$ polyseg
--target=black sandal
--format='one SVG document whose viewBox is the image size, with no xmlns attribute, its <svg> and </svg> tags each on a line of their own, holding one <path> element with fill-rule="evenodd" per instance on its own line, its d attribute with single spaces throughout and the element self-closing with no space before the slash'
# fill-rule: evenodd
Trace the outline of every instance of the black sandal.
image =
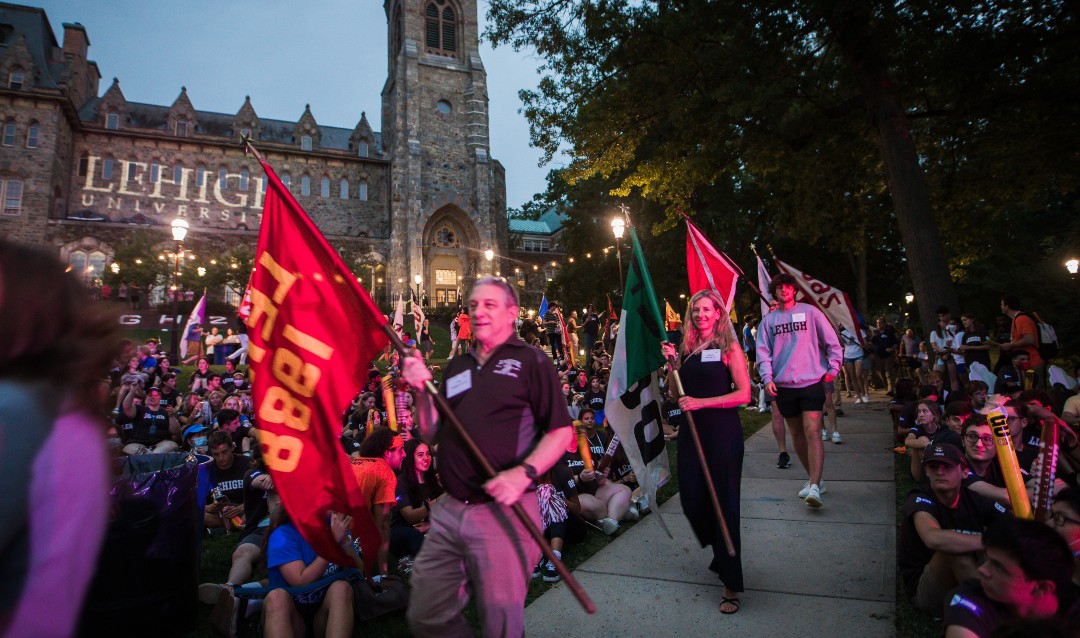
<svg viewBox="0 0 1080 638">
<path fill-rule="evenodd" d="M 735 614 L 739 611 L 740 607 L 740 598 L 736 598 L 722 597 L 721 602 L 721 606 L 726 603 L 733 604 L 736 608 L 732 611 L 726 611 L 720 610 L 720 613 L 727 615 Z"/>
</svg>

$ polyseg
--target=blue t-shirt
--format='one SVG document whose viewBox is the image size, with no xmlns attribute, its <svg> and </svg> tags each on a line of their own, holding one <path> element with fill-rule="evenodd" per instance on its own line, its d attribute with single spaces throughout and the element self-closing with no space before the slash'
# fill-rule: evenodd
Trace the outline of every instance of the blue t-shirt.
<svg viewBox="0 0 1080 638">
<path fill-rule="evenodd" d="M 267 559 L 269 588 L 282 588 L 290 586 L 286 581 L 280 570 L 280 566 L 300 559 L 306 567 L 318 557 L 315 551 L 303 537 L 292 523 L 288 522 L 277 527 L 270 536 L 267 545 Z M 322 576 L 326 576 L 338 570 L 338 566 L 331 563 Z"/>
</svg>

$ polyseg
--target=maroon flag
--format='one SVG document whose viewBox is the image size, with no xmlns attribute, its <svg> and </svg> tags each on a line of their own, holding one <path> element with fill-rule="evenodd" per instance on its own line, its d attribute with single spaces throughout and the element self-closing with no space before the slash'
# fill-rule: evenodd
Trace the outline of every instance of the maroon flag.
<svg viewBox="0 0 1080 638">
<path fill-rule="evenodd" d="M 365 382 L 368 366 L 389 341 L 381 329 L 385 321 L 375 304 L 269 166 L 262 161 L 268 182 L 254 271 L 250 280 L 249 353 L 253 375 L 253 398 L 259 422 L 259 439 L 265 460 L 283 503 L 297 528 L 320 556 L 347 567 L 354 561 L 332 537 L 329 524 L 329 511 L 351 514 L 354 534 L 358 537 L 369 573 L 373 570 L 381 537 L 340 442 L 339 416 Z"/>
</svg>

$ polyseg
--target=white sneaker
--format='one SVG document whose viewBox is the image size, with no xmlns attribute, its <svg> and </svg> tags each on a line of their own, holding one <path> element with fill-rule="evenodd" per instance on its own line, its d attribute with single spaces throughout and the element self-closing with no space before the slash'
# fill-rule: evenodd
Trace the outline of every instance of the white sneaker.
<svg viewBox="0 0 1080 638">
<path fill-rule="evenodd" d="M 823 504 L 821 497 L 821 490 L 818 485 L 811 485 L 808 490 L 808 494 L 805 498 L 806 505 L 813 508 L 820 508 Z"/>
<path fill-rule="evenodd" d="M 618 522 L 611 518 L 606 517 L 600 519 L 598 523 L 604 534 L 610 536 L 614 534 L 619 528 Z"/>
<path fill-rule="evenodd" d="M 808 479 L 798 494 L 799 498 L 804 499 L 806 498 L 810 491 L 812 486 Z M 819 495 L 824 493 L 827 491 L 823 481 L 817 486 L 819 491 Z"/>
<path fill-rule="evenodd" d="M 840 444 L 842 443 L 842 439 L 840 434 L 837 430 L 832 433 L 832 442 L 835 444 Z"/>
<path fill-rule="evenodd" d="M 829 436 L 826 428 L 822 427 L 821 431 L 821 435 L 822 441 L 827 441 Z"/>
<path fill-rule="evenodd" d="M 864 404 L 868 404 L 872 401 L 869 395 L 863 395 L 862 399 Z"/>
<path fill-rule="evenodd" d="M 859 397 L 854 400 L 854 404 L 859 404 L 863 403 L 863 399 L 860 397 Z"/>
<path fill-rule="evenodd" d="M 631 505 L 623 516 L 622 520 L 627 521 L 636 521 L 640 519 L 640 514 L 637 508 Z"/>
</svg>

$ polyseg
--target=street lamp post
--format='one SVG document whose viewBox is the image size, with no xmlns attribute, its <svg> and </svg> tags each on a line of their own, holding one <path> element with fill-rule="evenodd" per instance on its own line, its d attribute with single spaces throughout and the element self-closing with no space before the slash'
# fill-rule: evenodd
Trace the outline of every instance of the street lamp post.
<svg viewBox="0 0 1080 638">
<path fill-rule="evenodd" d="M 423 278 L 421 274 L 416 274 L 414 277 L 414 281 L 416 285 L 416 302 L 421 304 L 421 286 Z"/>
<path fill-rule="evenodd" d="M 183 242 L 186 237 L 189 225 L 185 220 L 178 218 L 173 220 L 171 227 L 173 239 L 176 243 L 176 252 L 174 256 L 174 266 L 172 276 L 171 292 L 172 296 L 172 335 L 171 360 L 178 365 L 179 346 L 178 305 L 179 298 L 178 291 L 178 278 Z"/>
<path fill-rule="evenodd" d="M 611 228 L 616 241 L 617 261 L 620 285 L 619 286 L 619 293 L 622 294 L 624 287 L 623 274 L 621 264 L 621 253 L 620 242 L 625 230 L 625 222 L 621 216 L 616 216 L 611 222 Z"/>
</svg>

